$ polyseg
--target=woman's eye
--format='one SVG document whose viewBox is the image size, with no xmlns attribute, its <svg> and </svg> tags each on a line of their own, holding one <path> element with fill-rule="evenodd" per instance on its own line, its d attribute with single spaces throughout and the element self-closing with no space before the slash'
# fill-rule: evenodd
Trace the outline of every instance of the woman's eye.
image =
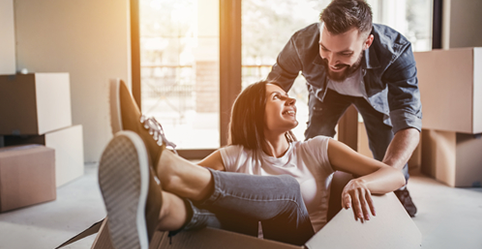
<svg viewBox="0 0 482 249">
<path fill-rule="evenodd" d="M 278 95 L 274 95 L 273 98 L 274 99 L 279 99 L 279 96 Z"/>
</svg>

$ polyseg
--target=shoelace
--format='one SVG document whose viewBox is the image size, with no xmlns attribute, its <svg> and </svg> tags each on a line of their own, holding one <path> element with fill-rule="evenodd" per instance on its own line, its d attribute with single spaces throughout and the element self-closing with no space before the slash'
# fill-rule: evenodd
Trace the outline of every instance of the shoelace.
<svg viewBox="0 0 482 249">
<path fill-rule="evenodd" d="M 150 135 L 152 136 L 159 146 L 161 146 L 164 144 L 172 148 L 176 154 L 178 154 L 175 148 L 176 144 L 173 143 L 168 140 L 167 139 L 165 135 L 164 131 L 161 125 L 155 118 L 142 115 L 140 119 L 140 121 L 144 126 L 145 129 L 148 129 Z"/>
</svg>

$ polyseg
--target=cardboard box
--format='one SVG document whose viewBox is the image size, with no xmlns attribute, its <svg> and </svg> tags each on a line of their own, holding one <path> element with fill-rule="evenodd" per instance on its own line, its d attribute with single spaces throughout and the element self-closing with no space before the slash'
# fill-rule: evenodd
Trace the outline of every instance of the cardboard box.
<svg viewBox="0 0 482 249">
<path fill-rule="evenodd" d="M 4 142 L 6 146 L 28 144 L 39 144 L 44 145 L 55 150 L 55 162 L 56 168 L 55 172 L 56 178 L 56 186 L 58 187 L 75 179 L 83 175 L 84 171 L 83 139 L 82 127 L 81 125 L 77 125 L 66 128 L 46 133 L 47 134 L 32 136 L 4 136 Z"/>
<path fill-rule="evenodd" d="M 246 248 L 261 249 L 297 249 L 306 248 L 310 249 L 321 248 L 360 248 L 383 249 L 387 248 L 396 249 L 407 249 L 420 248 L 422 238 L 420 232 L 393 192 L 382 196 L 373 196 L 374 204 L 378 215 L 367 222 L 362 223 L 355 220 L 351 209 L 342 209 L 328 222 L 326 226 L 317 233 L 303 246 L 297 246 L 279 242 L 207 227 L 203 229 L 194 231 L 183 231 L 170 239 L 167 232 L 156 232 L 151 240 L 149 248 L 154 249 L 168 248 L 173 249 L 180 249 L 203 248 L 207 249 L 216 248 L 242 249 Z M 62 248 L 83 238 L 98 232 L 91 249 L 113 249 L 106 219 L 97 223 L 58 247 Z"/>
<path fill-rule="evenodd" d="M 72 125 L 69 74 L 67 73 L 36 73 L 30 74 L 4 75 L 0 76 L 0 120 L 0 135 L 41 135 L 47 132 L 71 126 Z"/>
<path fill-rule="evenodd" d="M 422 133 L 422 165 L 421 169 L 423 173 L 433 177 L 438 180 L 452 187 L 481 187 L 482 179 L 482 155 L 481 151 L 482 145 L 482 139 L 480 134 L 478 135 L 466 134 L 446 131 L 426 130 L 424 129 Z"/>
<path fill-rule="evenodd" d="M 0 149 L 0 212 L 11 210 L 56 199 L 55 174 L 55 167 L 54 150 L 40 145 L 27 145 L 23 146 L 4 147 Z"/>
<path fill-rule="evenodd" d="M 14 7 L 13 0 L 2 0 L 0 3 L 0 44 L 2 44 L 0 47 L 0 74 L 15 74 L 16 61 L 15 54 L 15 36 L 14 13 Z"/>
<path fill-rule="evenodd" d="M 377 216 L 365 223 L 357 222 L 354 219 L 352 210 L 347 210 L 343 209 L 321 230 L 316 234 L 305 244 L 304 248 L 313 249 L 316 248 L 417 248 L 421 247 L 421 235 L 414 223 L 403 208 L 394 194 L 392 193 L 383 196 L 373 196 L 377 212 Z M 267 240 L 261 240 L 251 237 L 247 238 L 242 237 L 237 234 L 232 233 L 232 238 L 224 239 L 222 244 L 218 243 L 219 239 L 229 232 L 220 230 L 210 229 L 212 231 L 203 231 L 208 229 L 203 230 L 186 233 L 182 233 L 172 238 L 172 244 L 169 246 L 169 240 L 164 236 L 158 248 L 213 248 L 217 247 L 226 248 L 303 248 L 295 246 Z M 249 240 L 250 244 L 244 242 Z M 201 243 L 202 247 L 197 246 Z"/>
<path fill-rule="evenodd" d="M 434 50 L 426 52 L 418 52 L 414 53 L 415 58 L 417 65 L 419 85 L 423 110 L 423 128 L 428 129 L 448 131 L 473 134 L 482 133 L 482 48 L 462 48 L 446 50 Z"/>
</svg>

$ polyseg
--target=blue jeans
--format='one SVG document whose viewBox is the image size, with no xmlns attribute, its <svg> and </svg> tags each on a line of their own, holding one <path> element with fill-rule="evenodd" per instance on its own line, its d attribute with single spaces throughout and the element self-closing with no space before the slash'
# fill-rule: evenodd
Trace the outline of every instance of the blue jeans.
<svg viewBox="0 0 482 249">
<path fill-rule="evenodd" d="M 309 98 L 309 120 L 305 134 L 305 140 L 319 135 L 323 135 L 332 137 L 336 134 L 335 127 L 347 108 L 352 104 L 354 105 L 363 118 L 369 142 L 369 147 L 375 159 L 382 161 L 386 151 L 393 137 L 392 127 L 383 122 L 384 114 L 377 111 L 362 97 L 353 97 L 339 94 L 331 89 L 327 89 L 327 92 L 323 102 L 320 101 L 310 93 Z M 407 163 L 402 170 L 407 181 L 409 177 Z"/>
<path fill-rule="evenodd" d="M 305 205 L 301 195 L 299 183 L 291 176 L 286 175 L 274 176 L 255 176 L 241 173 L 223 172 L 209 169 L 212 174 L 214 182 L 214 191 L 206 200 L 199 202 L 186 201 L 187 208 L 192 210 L 192 216 L 181 230 L 189 230 L 202 228 L 207 226 L 241 233 L 254 236 L 258 235 L 258 221 L 262 222 L 263 234 L 264 238 L 297 245 L 302 245 L 315 234 Z"/>
</svg>

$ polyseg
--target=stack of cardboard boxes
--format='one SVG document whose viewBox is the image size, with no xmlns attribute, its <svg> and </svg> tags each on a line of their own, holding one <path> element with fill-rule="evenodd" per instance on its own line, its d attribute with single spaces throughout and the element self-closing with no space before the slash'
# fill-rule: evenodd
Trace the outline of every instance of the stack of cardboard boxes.
<svg viewBox="0 0 482 249">
<path fill-rule="evenodd" d="M 55 188 L 60 186 L 84 174 L 82 129 L 81 125 L 72 126 L 69 73 L 35 73 L 31 74 L 0 75 L 0 146 L 4 148 L 0 149 L 0 198 L 2 205 L 2 211 L 7 211 L 3 207 L 3 203 L 16 202 L 7 208 L 12 209 L 55 199 Z"/>
<path fill-rule="evenodd" d="M 482 182 L 482 65 L 482 48 L 459 48 L 447 50 L 437 50 L 415 53 L 418 72 L 419 85 L 423 109 L 422 154 L 422 172 L 429 175 L 446 184 L 453 187 L 480 187 Z"/>
<path fill-rule="evenodd" d="M 17 74 L 14 10 L 14 4 L 12 0 L 0 1 L 0 76 L 0 212 L 6 211 L 56 199 L 56 188 L 78 177 L 83 175 L 83 151 L 82 126 L 72 126 L 69 75 L 65 73 L 51 73 Z"/>
</svg>

